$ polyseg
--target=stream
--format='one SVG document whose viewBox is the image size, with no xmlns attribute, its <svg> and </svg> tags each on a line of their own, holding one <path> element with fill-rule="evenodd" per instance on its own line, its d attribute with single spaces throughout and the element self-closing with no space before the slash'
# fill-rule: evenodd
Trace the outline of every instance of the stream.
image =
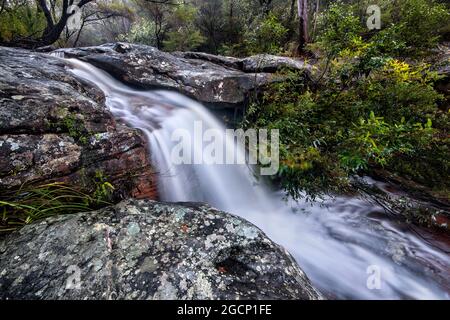
<svg viewBox="0 0 450 320">
<path fill-rule="evenodd" d="M 195 122 L 201 121 L 204 130 L 211 129 L 225 130 L 224 124 L 202 105 L 178 93 L 167 91 L 141 91 L 130 88 L 94 66 L 74 59 L 69 59 L 73 67 L 71 71 L 79 77 L 95 83 L 106 95 L 107 105 L 118 120 L 143 131 L 148 139 L 152 163 L 158 174 L 158 192 L 161 200 L 175 202 L 186 201 L 205 202 L 219 209 L 241 216 L 261 228 L 271 239 L 285 247 L 294 257 L 313 283 L 327 298 L 338 299 L 450 299 L 450 246 L 447 242 L 436 246 L 414 232 L 407 224 L 387 215 L 382 208 L 365 199 L 356 197 L 331 197 L 315 203 L 286 199 L 283 192 L 274 190 L 253 174 L 252 168 L 246 165 L 218 165 L 192 164 L 172 165 L 171 152 L 177 143 L 171 140 L 172 131 L 181 128 L 193 133 Z M 205 152 L 200 144 L 193 142 L 191 147 L 193 155 Z M 238 152 L 245 154 L 245 150 L 241 148 Z"/>
</svg>

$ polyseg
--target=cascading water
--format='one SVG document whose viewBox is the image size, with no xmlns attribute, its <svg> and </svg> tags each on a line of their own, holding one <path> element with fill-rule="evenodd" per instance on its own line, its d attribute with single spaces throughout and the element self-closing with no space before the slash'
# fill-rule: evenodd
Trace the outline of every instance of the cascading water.
<svg viewBox="0 0 450 320">
<path fill-rule="evenodd" d="M 319 204 L 313 204 L 283 200 L 281 192 L 273 192 L 257 181 L 247 165 L 172 165 L 171 151 L 175 144 L 171 139 L 173 130 L 182 128 L 192 133 L 195 121 L 202 121 L 204 131 L 209 128 L 224 130 L 223 125 L 202 105 L 177 93 L 165 91 L 140 91 L 129 88 L 106 73 L 86 63 L 71 59 L 73 73 L 96 84 L 107 96 L 107 105 L 116 118 L 122 120 L 130 126 L 141 129 L 148 136 L 153 164 L 158 169 L 159 191 L 162 201 L 202 201 L 218 208 L 238 215 L 252 222 L 265 231 L 268 236 L 288 249 L 308 275 L 315 286 L 332 298 L 384 299 L 405 298 L 428 299 L 450 299 L 449 268 L 450 264 L 449 247 L 443 243 L 444 248 L 437 248 L 412 232 L 402 223 L 388 218 L 381 209 L 362 199 L 341 197 L 329 199 Z M 193 153 L 203 153 L 202 145 L 193 140 L 192 149 Z M 381 287 L 377 286 L 378 273 Z"/>
</svg>

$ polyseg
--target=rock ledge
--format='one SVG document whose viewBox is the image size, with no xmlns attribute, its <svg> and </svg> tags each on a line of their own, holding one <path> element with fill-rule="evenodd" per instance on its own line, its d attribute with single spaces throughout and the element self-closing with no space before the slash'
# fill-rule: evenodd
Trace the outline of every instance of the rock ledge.
<svg viewBox="0 0 450 320">
<path fill-rule="evenodd" d="M 314 289 L 305 274 L 287 252 L 267 238 L 263 232 L 245 220 L 201 204 L 176 204 L 160 203 L 148 200 L 127 200 L 116 205 L 93 212 L 50 218 L 28 226 L 0 240 L 0 299 L 318 299 L 322 296 Z"/>
</svg>

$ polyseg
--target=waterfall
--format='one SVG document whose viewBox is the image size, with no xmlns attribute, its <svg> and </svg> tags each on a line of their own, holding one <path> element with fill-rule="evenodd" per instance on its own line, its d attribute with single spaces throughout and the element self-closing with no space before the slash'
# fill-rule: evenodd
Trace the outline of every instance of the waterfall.
<svg viewBox="0 0 450 320">
<path fill-rule="evenodd" d="M 167 201 L 200 201 L 245 218 L 264 230 L 269 237 L 286 248 L 295 258 L 317 288 L 332 298 L 381 299 L 409 298 L 420 299 L 449 299 L 450 286 L 447 267 L 450 263 L 449 254 L 432 246 L 405 227 L 403 223 L 388 218 L 380 208 L 358 198 L 340 197 L 327 199 L 322 203 L 297 202 L 283 197 L 282 192 L 272 190 L 263 183 L 247 165 L 222 165 L 188 164 L 174 165 L 171 159 L 171 152 L 176 144 L 171 138 L 174 130 L 183 129 L 193 133 L 195 121 L 201 121 L 204 130 L 210 129 L 225 130 L 224 125 L 202 105 L 175 92 L 163 91 L 139 91 L 126 86 L 105 72 L 78 60 L 70 59 L 74 74 L 95 84 L 106 94 L 106 104 L 117 119 L 143 131 L 148 139 L 152 162 L 158 173 L 158 190 L 161 199 Z M 191 147 L 194 155 L 205 151 L 194 142 Z M 238 152 L 245 153 L 241 147 Z"/>
</svg>

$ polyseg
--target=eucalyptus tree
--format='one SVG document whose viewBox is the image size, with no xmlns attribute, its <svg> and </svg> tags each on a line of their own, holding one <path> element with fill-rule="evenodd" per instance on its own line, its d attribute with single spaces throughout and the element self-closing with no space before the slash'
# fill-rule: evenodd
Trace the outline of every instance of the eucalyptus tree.
<svg viewBox="0 0 450 320">
<path fill-rule="evenodd" d="M 49 45 L 54 43 L 58 40 L 65 29 L 70 17 L 75 14 L 82 8 L 94 0 L 81 0 L 77 3 L 73 0 L 26 0 L 21 2 L 19 9 L 25 7 L 27 14 L 34 15 L 35 18 L 42 22 L 42 27 L 36 30 L 32 30 L 27 34 L 17 34 L 5 39 L 3 36 L 0 40 L 0 45 L 7 46 L 18 46 L 28 48 L 34 48 Z M 17 1 L 3 0 L 0 10 L 0 15 L 10 14 L 12 5 L 17 4 Z M 19 20 L 23 18 L 23 15 L 19 15 Z M 0 16 L 0 19 L 4 18 Z"/>
</svg>

